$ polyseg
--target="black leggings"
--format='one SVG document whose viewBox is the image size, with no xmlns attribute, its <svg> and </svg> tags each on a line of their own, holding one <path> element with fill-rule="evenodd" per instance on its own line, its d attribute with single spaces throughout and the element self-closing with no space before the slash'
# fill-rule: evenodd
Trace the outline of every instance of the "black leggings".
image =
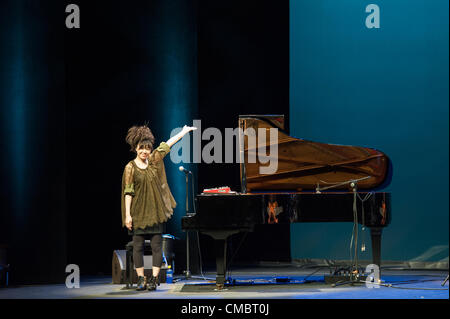
<svg viewBox="0 0 450 319">
<path fill-rule="evenodd" d="M 146 235 L 133 235 L 133 254 L 134 264 L 136 268 L 140 268 L 144 267 L 144 247 L 145 239 Z M 162 234 L 155 234 L 151 237 L 150 241 L 152 252 L 152 265 L 155 267 L 161 267 L 163 259 L 162 256 Z"/>
</svg>

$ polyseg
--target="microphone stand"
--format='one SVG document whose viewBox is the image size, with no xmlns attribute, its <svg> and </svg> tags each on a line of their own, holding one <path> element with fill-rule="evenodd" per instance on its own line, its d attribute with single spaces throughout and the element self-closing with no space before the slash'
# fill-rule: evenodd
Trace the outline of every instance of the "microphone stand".
<svg viewBox="0 0 450 319">
<path fill-rule="evenodd" d="M 189 230 L 187 230 L 186 233 L 186 270 L 183 271 L 184 276 L 185 277 L 181 279 L 178 280 L 182 280 L 182 279 L 187 280 L 192 278 L 197 279 L 210 280 L 209 278 L 192 276 L 190 269 L 190 253 Z M 189 210 L 188 199 L 189 201 L 188 192 L 188 182 L 189 174 L 191 174 L 193 179 L 193 175 L 192 172 L 185 169 L 181 170 L 185 173 L 186 187 L 186 213 L 185 211 L 186 217 L 190 215 Z M 195 198 L 193 198 L 194 202 Z M 175 279 L 174 282 L 176 282 Z M 194 186 L 193 184 L 192 187 Z"/>
<path fill-rule="evenodd" d="M 449 279 L 449 275 L 447 275 L 447 276 L 443 282 L 442 281 L 441 286 L 445 286 L 446 283 Z"/>
<path fill-rule="evenodd" d="M 186 280 L 187 279 L 191 278 L 190 265 L 189 240 L 189 231 L 187 231 L 186 234 L 186 240 L 187 250 L 186 248 L 187 254 L 187 262 L 186 260 L 187 269 L 184 271 L 183 272 L 185 276 Z M 192 173 L 190 172 L 185 172 L 186 188 L 186 216 L 189 216 L 188 195 L 188 181 L 189 173 Z"/>
<path fill-rule="evenodd" d="M 363 280 L 360 280 L 360 276 L 358 268 L 358 250 L 357 246 L 358 242 L 358 222 L 356 202 L 357 202 L 357 182 L 370 178 L 372 176 L 368 176 L 355 180 L 351 180 L 329 186 L 327 187 L 321 188 L 318 182 L 316 189 L 316 194 L 320 194 L 322 190 L 330 189 L 347 184 L 352 188 L 353 196 L 353 206 L 354 232 L 355 236 L 353 241 L 355 242 L 354 253 L 355 253 L 354 260 L 352 260 L 352 268 L 349 275 L 349 280 L 339 281 L 332 284 L 332 287 L 349 284 L 352 285 L 356 283 L 367 283 Z"/>
<path fill-rule="evenodd" d="M 358 268 L 358 220 L 356 207 L 357 195 L 357 181 L 351 181 L 350 186 L 352 189 L 354 197 L 353 202 L 353 207 L 354 229 L 354 254 L 353 258 L 352 265 L 349 275 L 349 280 L 345 280 L 336 282 L 337 283 L 332 284 L 332 287 L 335 287 L 348 284 L 353 285 L 356 283 L 366 283 L 366 281 L 360 280 L 360 274 Z"/>
</svg>

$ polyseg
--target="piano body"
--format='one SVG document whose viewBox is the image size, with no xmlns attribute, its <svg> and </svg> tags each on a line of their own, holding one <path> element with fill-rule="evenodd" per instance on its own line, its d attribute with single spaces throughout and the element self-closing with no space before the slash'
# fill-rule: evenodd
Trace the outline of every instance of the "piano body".
<svg viewBox="0 0 450 319">
<path fill-rule="evenodd" d="M 241 192 L 234 194 L 201 194 L 196 196 L 196 213 L 182 218 L 181 224 L 184 231 L 196 230 L 212 237 L 215 243 L 217 273 L 215 282 L 220 289 L 226 283 L 226 259 L 227 237 L 239 232 L 252 231 L 257 224 L 324 222 L 356 222 L 370 228 L 371 234 L 373 264 L 381 265 L 381 239 L 382 229 L 390 223 L 391 193 L 375 191 L 386 186 L 390 183 L 392 172 L 389 158 L 381 152 L 371 148 L 320 143 L 292 137 L 284 130 L 284 115 L 240 115 L 239 120 L 239 127 L 242 133 L 251 127 L 257 135 L 266 130 L 266 149 L 274 142 L 278 147 L 278 167 L 274 174 L 260 174 L 260 166 L 268 166 L 257 161 L 248 161 L 249 156 L 255 155 L 259 146 L 249 142 L 249 137 L 245 133 L 240 139 L 241 162 L 240 166 Z M 277 140 L 270 140 L 270 131 L 275 127 L 278 132 Z"/>
</svg>

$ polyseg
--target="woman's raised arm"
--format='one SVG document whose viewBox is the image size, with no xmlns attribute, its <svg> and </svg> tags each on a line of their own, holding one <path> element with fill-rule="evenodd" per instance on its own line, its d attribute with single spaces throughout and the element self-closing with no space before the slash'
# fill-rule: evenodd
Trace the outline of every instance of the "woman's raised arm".
<svg viewBox="0 0 450 319">
<path fill-rule="evenodd" d="M 171 137 L 166 143 L 170 147 L 180 140 L 183 136 L 189 132 L 197 129 L 196 127 L 192 127 L 185 125 L 179 133 Z"/>
</svg>

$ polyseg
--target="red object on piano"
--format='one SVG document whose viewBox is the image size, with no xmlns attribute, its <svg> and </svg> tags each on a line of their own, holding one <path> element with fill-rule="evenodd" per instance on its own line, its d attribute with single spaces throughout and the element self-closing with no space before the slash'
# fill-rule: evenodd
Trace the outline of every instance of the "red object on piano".
<svg viewBox="0 0 450 319">
<path fill-rule="evenodd" d="M 230 193 L 231 191 L 230 187 L 226 186 L 222 187 L 216 188 L 205 189 L 204 188 L 203 193 Z"/>
</svg>

